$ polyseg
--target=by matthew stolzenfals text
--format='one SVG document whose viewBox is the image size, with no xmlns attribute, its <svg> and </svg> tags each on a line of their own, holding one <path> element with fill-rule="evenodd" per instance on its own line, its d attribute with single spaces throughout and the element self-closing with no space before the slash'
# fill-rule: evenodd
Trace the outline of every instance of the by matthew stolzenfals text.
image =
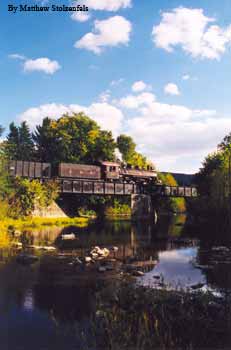
<svg viewBox="0 0 231 350">
<path fill-rule="evenodd" d="M 35 4 L 37 5 L 30 6 L 26 4 L 22 4 L 18 6 L 12 4 L 8 4 L 8 12 L 14 13 L 19 12 L 71 12 L 84 11 L 88 11 L 88 7 L 84 5 L 71 6 L 61 5 L 56 5 L 54 4 L 50 6 L 42 6 Z"/>
</svg>

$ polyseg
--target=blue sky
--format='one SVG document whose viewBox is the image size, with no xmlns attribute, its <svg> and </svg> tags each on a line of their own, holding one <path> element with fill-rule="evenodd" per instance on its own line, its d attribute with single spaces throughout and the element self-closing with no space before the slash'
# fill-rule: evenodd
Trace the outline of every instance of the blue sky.
<svg viewBox="0 0 231 350">
<path fill-rule="evenodd" d="M 225 135 L 231 131 L 231 101 L 230 97 L 231 53 L 231 8 L 229 0 L 181 0 L 80 0 L 76 3 L 89 5 L 89 11 L 82 16 L 71 17 L 71 13 L 53 12 L 46 13 L 30 12 L 7 12 L 8 3 L 18 6 L 21 4 L 49 6 L 54 5 L 71 4 L 66 0 L 46 1 L 46 5 L 40 0 L 15 0 L 0 2 L 0 103 L 1 113 L 0 123 L 7 127 L 10 121 L 27 120 L 32 129 L 47 115 L 53 118 L 59 117 L 62 113 L 83 111 L 97 121 L 103 128 L 112 130 L 115 136 L 121 133 L 128 133 L 135 139 L 140 151 L 152 159 L 160 170 L 192 173 L 198 170 L 205 155 L 215 150 L 216 146 Z"/>
</svg>

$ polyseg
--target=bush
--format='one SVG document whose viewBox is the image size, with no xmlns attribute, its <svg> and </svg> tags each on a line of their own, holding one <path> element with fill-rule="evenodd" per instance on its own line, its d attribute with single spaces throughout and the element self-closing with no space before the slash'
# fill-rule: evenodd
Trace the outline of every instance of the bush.
<svg viewBox="0 0 231 350">
<path fill-rule="evenodd" d="M 27 216 L 31 215 L 36 205 L 44 208 L 50 205 L 52 201 L 56 199 L 58 195 L 58 189 L 57 184 L 53 182 L 49 182 L 44 184 L 40 183 L 39 180 L 34 180 L 30 181 L 29 179 L 15 178 L 13 183 L 14 189 L 14 193 L 10 196 L 9 201 L 11 209 L 9 215 L 15 218 L 20 217 Z"/>
<path fill-rule="evenodd" d="M 130 216 L 131 214 L 131 208 L 129 204 L 123 202 L 122 199 L 120 202 L 118 199 L 114 199 L 113 203 L 105 209 L 105 215 L 108 216 Z"/>
</svg>

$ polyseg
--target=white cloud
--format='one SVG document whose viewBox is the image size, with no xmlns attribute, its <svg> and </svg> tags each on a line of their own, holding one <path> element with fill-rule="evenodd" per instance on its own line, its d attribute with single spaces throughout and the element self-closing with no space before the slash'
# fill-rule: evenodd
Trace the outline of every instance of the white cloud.
<svg viewBox="0 0 231 350">
<path fill-rule="evenodd" d="M 200 161 L 202 161 L 206 155 L 216 149 L 216 146 L 220 141 L 231 129 L 231 118 L 219 116 L 217 112 L 213 110 L 199 109 L 191 109 L 183 105 L 174 105 L 158 102 L 153 94 L 149 93 L 149 99 L 144 99 L 143 94 L 137 95 L 129 95 L 116 102 L 121 108 L 133 109 L 132 117 L 127 118 L 124 127 L 124 132 L 132 136 L 139 147 L 139 151 L 145 154 L 157 165 L 159 169 L 167 171 L 182 171 L 190 173 L 197 171 L 200 165 Z"/>
<path fill-rule="evenodd" d="M 107 90 L 101 93 L 99 97 L 100 102 L 104 102 L 102 103 L 108 102 L 111 96 L 111 92 L 108 88 Z"/>
<path fill-rule="evenodd" d="M 166 94 L 175 95 L 180 95 L 180 93 L 179 89 L 177 85 L 173 83 L 168 83 L 164 88 L 164 90 Z"/>
<path fill-rule="evenodd" d="M 71 19 L 75 21 L 81 22 L 85 22 L 89 20 L 91 16 L 90 13 L 82 11 L 83 12 L 79 11 L 75 11 L 77 12 L 73 12 L 72 16 L 71 14 Z"/>
<path fill-rule="evenodd" d="M 61 67 L 57 61 L 53 61 L 48 58 L 44 57 L 40 58 L 34 59 L 29 59 L 25 61 L 23 66 L 25 72 L 29 72 L 38 71 L 46 73 L 51 75 L 61 68 Z"/>
<path fill-rule="evenodd" d="M 105 47 L 115 47 L 119 45 L 125 45 L 129 43 L 132 26 L 130 22 L 121 16 L 115 16 L 108 19 L 100 21 L 98 20 L 94 22 L 94 32 L 90 32 L 84 35 L 80 40 L 76 42 L 74 46 L 77 48 L 92 51 L 96 54 L 100 54 Z"/>
<path fill-rule="evenodd" d="M 12 59 L 15 59 L 23 61 L 23 68 L 25 72 L 29 72 L 38 71 L 43 72 L 50 75 L 54 74 L 57 70 L 61 69 L 60 65 L 57 61 L 53 60 L 53 61 L 46 57 L 39 58 L 35 59 L 30 59 L 23 55 L 16 53 L 14 54 L 10 54 L 8 57 Z"/>
<path fill-rule="evenodd" d="M 189 74 L 186 74 L 182 76 L 182 80 L 186 81 L 190 81 L 188 80 L 193 81 L 197 81 L 198 79 L 198 78 L 194 76 L 190 76 Z"/>
<path fill-rule="evenodd" d="M 123 8 L 127 8 L 132 6 L 132 0 L 81 0 L 77 2 L 77 4 L 84 5 L 85 5 L 91 10 L 97 10 L 112 11 L 114 12 L 119 10 Z"/>
<path fill-rule="evenodd" d="M 19 115 L 19 121 L 26 120 L 31 128 L 33 128 L 37 125 L 41 124 L 42 120 L 46 117 L 56 119 L 60 117 L 64 114 L 69 114 L 78 113 L 82 111 L 93 119 L 104 129 L 112 131 L 116 136 L 121 129 L 122 123 L 124 117 L 122 111 L 106 102 L 103 103 L 93 103 L 88 107 L 75 104 L 67 105 L 52 103 L 30 108 L 26 110 L 26 111 Z"/>
<path fill-rule="evenodd" d="M 117 86 L 124 82 L 125 79 L 123 78 L 119 78 L 121 79 L 111 81 L 110 86 L 113 86 L 111 87 Z"/>
<path fill-rule="evenodd" d="M 10 54 L 8 57 L 12 59 L 24 60 L 27 58 L 23 55 L 19 54 L 15 53 L 16 54 Z"/>
<path fill-rule="evenodd" d="M 181 7 L 178 7 L 169 12 L 162 13 L 162 19 L 159 25 L 153 27 L 152 38 L 156 46 L 164 49 L 169 52 L 173 51 L 174 47 L 179 46 L 187 53 L 195 57 L 213 59 L 219 59 L 222 54 L 226 51 L 226 46 L 231 40 L 231 26 L 224 28 L 222 28 L 217 25 L 213 24 L 216 20 L 212 17 L 208 17 L 204 15 L 203 9 L 193 9 Z"/>
<path fill-rule="evenodd" d="M 148 106 L 152 104 L 155 100 L 155 95 L 151 93 L 147 92 L 144 92 L 138 95 L 129 95 L 125 97 L 120 99 L 119 104 L 122 107 L 129 109 L 136 109 L 143 106 Z"/>
<path fill-rule="evenodd" d="M 135 92 L 140 92 L 145 90 L 149 90 L 152 88 L 150 87 L 152 86 L 148 85 L 142 81 L 136 81 L 132 86 L 132 91 Z"/>
</svg>

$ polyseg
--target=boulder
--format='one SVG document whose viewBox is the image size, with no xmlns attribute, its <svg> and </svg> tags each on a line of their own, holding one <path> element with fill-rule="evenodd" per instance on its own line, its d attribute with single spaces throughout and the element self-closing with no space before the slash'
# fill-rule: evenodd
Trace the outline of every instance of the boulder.
<svg viewBox="0 0 231 350">
<path fill-rule="evenodd" d="M 70 233 L 72 234 L 62 234 L 61 238 L 62 236 L 62 240 L 74 240 L 76 237 L 74 233 Z"/>
<path fill-rule="evenodd" d="M 99 255 L 96 253 L 90 253 L 90 254 L 92 258 L 93 259 L 97 259 Z"/>
<path fill-rule="evenodd" d="M 110 251 L 106 248 L 101 249 L 101 248 L 97 246 L 95 247 L 91 250 L 90 255 L 93 256 L 93 253 L 96 257 L 96 253 L 98 257 L 107 257 L 110 253 Z"/>
<path fill-rule="evenodd" d="M 120 249 L 119 248 L 115 246 L 110 249 L 112 252 L 116 252 Z"/>
<path fill-rule="evenodd" d="M 133 271 L 132 274 L 133 276 L 140 277 L 144 276 L 144 273 L 141 271 Z"/>
<path fill-rule="evenodd" d="M 40 248 L 46 251 L 54 251 L 57 249 L 55 247 L 51 246 L 44 246 Z"/>
</svg>

